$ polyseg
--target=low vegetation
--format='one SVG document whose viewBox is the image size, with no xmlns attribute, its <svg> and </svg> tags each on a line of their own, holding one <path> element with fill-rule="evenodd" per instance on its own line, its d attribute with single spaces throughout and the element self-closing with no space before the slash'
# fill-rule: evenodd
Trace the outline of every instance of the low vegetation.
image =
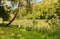
<svg viewBox="0 0 60 39">
<path fill-rule="evenodd" d="M 0 25 L 0 39 L 60 39 L 60 26 L 58 25 L 60 25 L 58 21 L 57 25 L 53 20 L 54 26 L 53 24 L 49 25 L 51 27 L 49 29 L 46 27 L 34 28 L 36 25 L 34 24 L 38 21 L 35 22 L 35 19 L 33 22 L 34 26 L 30 27 L 29 26 L 25 27 L 24 25 L 12 25 L 11 23 L 10 27 L 1 27 L 5 25 L 1 24 L 3 25 Z M 56 20 L 56 22 L 57 22 L 57 21 Z M 31 25 L 30 24 L 30 26 L 31 26 Z M 20 27 L 19 28 L 19 26 L 20 26 Z"/>
</svg>

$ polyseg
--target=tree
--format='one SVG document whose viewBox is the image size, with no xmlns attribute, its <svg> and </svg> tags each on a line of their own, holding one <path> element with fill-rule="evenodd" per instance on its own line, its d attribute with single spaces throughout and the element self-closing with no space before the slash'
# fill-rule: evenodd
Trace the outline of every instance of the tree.
<svg viewBox="0 0 60 39">
<path fill-rule="evenodd" d="M 17 12 L 16 12 L 14 17 L 12 19 L 6 26 L 10 25 L 15 19 L 20 9 L 19 10 L 20 4 L 21 2 L 19 0 L 18 4 L 18 8 Z M 14 1 L 15 3 L 15 0 Z"/>
<path fill-rule="evenodd" d="M 0 2 L 2 6 L 0 6 L 0 17 L 4 20 L 2 21 L 6 21 L 9 20 L 10 16 L 9 10 L 10 12 L 10 6 L 6 5 L 6 1 L 9 2 L 6 0 L 0 0 Z M 10 25 L 15 18 L 17 14 L 16 13 L 14 17 L 6 26 Z M 3 2 L 2 3 L 2 1 L 3 1 Z"/>
<path fill-rule="evenodd" d="M 56 12 L 55 12 L 59 18 L 60 20 L 60 0 L 57 0 L 57 5 Z"/>
<path fill-rule="evenodd" d="M 20 8 L 24 5 L 21 4 L 23 0 L 12 0 L 13 2 L 18 3 L 18 9 L 14 17 L 13 18 L 7 25 L 7 26 L 10 25 L 15 19 L 17 17 L 18 13 L 20 13 Z M 29 0 L 26 0 L 27 6 L 26 7 L 28 7 L 30 13 L 32 13 L 32 7 L 31 7 L 31 2 L 32 0 L 30 1 Z M 31 9 L 30 9 L 31 8 Z M 28 11 L 28 10 L 27 10 Z M 28 12 L 27 12 L 28 13 Z"/>
<path fill-rule="evenodd" d="M 35 1 L 36 0 L 26 0 L 26 13 L 28 13 L 32 14 L 33 9 L 33 5 Z"/>
<path fill-rule="evenodd" d="M 8 21 L 10 18 L 10 14 L 9 14 L 7 9 L 6 11 L 7 7 L 6 9 L 5 7 L 1 1 L 3 0 L 0 0 L 0 6 L 1 4 L 0 9 L 0 18 L 2 18 L 2 23 L 4 23 L 4 21 Z"/>
</svg>

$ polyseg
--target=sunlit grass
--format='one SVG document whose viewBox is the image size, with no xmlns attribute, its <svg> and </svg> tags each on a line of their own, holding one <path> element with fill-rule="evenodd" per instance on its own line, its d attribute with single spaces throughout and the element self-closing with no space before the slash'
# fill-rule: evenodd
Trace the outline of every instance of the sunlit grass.
<svg viewBox="0 0 60 39">
<path fill-rule="evenodd" d="M 0 39 L 60 39 L 60 28 L 59 30 L 60 27 L 58 26 L 59 27 L 55 26 L 54 28 L 53 24 L 49 30 L 47 27 L 35 28 L 34 29 L 35 24 L 34 26 L 30 25 L 31 26 L 30 28 L 28 24 L 27 26 L 22 24 L 23 25 L 18 24 L 20 25 L 15 25 L 17 24 L 13 25 L 12 24 L 8 27 L 4 27 L 4 24 L 2 28 L 2 23 L 0 26 Z M 25 20 L 25 22 L 26 22 L 26 21 Z M 41 25 L 40 24 L 40 26 L 41 26 Z M 19 28 L 19 26 L 20 26 L 20 27 Z M 25 26 L 26 26 L 26 27 L 25 28 Z"/>
</svg>

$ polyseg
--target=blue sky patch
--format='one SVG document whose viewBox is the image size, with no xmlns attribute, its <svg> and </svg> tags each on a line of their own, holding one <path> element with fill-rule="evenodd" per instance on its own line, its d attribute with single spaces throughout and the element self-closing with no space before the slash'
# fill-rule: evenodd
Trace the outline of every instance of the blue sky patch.
<svg viewBox="0 0 60 39">
<path fill-rule="evenodd" d="M 36 2 L 40 2 L 42 0 L 36 0 Z"/>
</svg>

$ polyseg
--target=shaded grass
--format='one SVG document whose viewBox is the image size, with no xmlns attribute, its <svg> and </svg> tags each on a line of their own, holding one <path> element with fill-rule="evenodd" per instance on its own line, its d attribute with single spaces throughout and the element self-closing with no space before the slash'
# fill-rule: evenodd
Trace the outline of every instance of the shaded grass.
<svg viewBox="0 0 60 39">
<path fill-rule="evenodd" d="M 0 23 L 0 27 L 6 27 L 16 26 L 17 27 L 19 25 L 14 25 L 12 24 L 8 26 L 5 26 L 8 24 L 6 23 Z"/>
</svg>

